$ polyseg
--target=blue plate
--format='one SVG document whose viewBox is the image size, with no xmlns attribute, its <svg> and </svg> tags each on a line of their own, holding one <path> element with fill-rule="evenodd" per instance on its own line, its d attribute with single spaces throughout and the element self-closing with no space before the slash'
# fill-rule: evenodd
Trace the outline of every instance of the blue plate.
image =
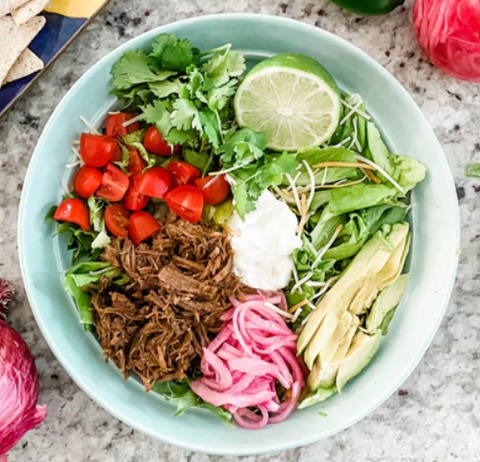
<svg viewBox="0 0 480 462">
<path fill-rule="evenodd" d="M 105 57 L 82 77 L 60 103 L 44 130 L 31 161 L 22 195 L 19 223 L 19 249 L 21 268 L 29 300 L 40 329 L 56 357 L 79 386 L 103 408 L 132 427 L 166 442 L 197 451 L 225 455 L 255 454 L 291 448 L 320 440 L 341 431 L 371 413 L 399 387 L 419 362 L 437 330 L 447 306 L 455 278 L 459 240 L 459 214 L 453 179 L 443 152 L 426 120 L 407 92 L 383 67 L 349 43 L 325 31 L 292 20 L 260 15 L 220 15 L 189 19 L 151 31 L 125 44 Z M 284 422 L 255 431 L 227 427 L 213 416 L 200 410 L 189 412 L 179 418 L 173 418 L 173 407 L 154 393 L 147 394 L 135 379 L 124 380 L 114 365 L 103 361 L 100 348 L 94 337 L 83 330 L 76 309 L 62 287 L 63 272 L 68 266 L 68 257 L 63 244 L 54 236 L 54 226 L 42 220 L 50 206 L 59 202 L 62 192 L 61 184 L 70 178 L 65 166 L 71 159 L 70 147 L 84 129 L 79 115 L 98 125 L 116 100 L 108 93 L 111 88 L 109 72 L 113 64 L 126 50 L 148 47 L 156 35 L 163 32 L 170 32 L 189 39 L 201 49 L 210 49 L 228 42 L 247 56 L 250 64 L 270 55 L 283 52 L 303 53 L 320 61 L 333 75 L 343 90 L 360 93 L 393 150 L 419 159 L 428 169 L 427 179 L 415 190 L 411 220 L 413 224 L 413 247 L 411 257 L 411 281 L 388 335 L 370 366 L 338 395 L 321 405 L 297 412 Z"/>
<path fill-rule="evenodd" d="M 87 26 L 110 0 L 88 0 L 89 8 L 82 8 L 83 11 L 92 12 L 90 16 L 86 17 L 70 17 L 63 14 L 52 12 L 44 12 L 40 14 L 46 18 L 46 24 L 40 32 L 31 43 L 28 48 L 32 51 L 45 63 L 45 67 L 40 71 L 23 78 L 10 83 L 4 86 L 0 90 L 0 117 L 8 111 L 12 106 L 61 54 L 68 46 Z M 56 0 L 56 3 L 60 5 L 60 9 L 52 8 L 52 11 L 67 12 L 73 10 L 69 3 L 74 3 L 69 0 Z M 74 11 L 80 8 L 73 8 Z"/>
</svg>

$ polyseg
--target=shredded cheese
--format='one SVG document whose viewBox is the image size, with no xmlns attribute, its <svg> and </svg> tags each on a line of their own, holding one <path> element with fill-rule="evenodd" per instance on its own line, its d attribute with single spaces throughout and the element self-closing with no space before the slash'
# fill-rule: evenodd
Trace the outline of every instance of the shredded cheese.
<svg viewBox="0 0 480 462">
<path fill-rule="evenodd" d="M 293 317 L 293 315 L 286 311 L 282 310 L 276 306 L 269 302 L 265 302 L 264 305 L 270 308 L 276 312 L 280 315 L 286 317 L 284 318 L 292 319 Z"/>
<path fill-rule="evenodd" d="M 312 281 L 308 281 L 306 284 L 307 286 L 312 287 L 322 287 L 326 285 L 326 283 L 324 282 Z"/>
<path fill-rule="evenodd" d="M 101 133 L 89 122 L 82 116 L 79 116 L 80 120 L 85 124 L 85 126 L 89 129 L 90 133 L 97 135 L 101 135 Z"/>
<path fill-rule="evenodd" d="M 362 102 L 362 100 L 360 100 L 354 105 L 356 106 L 351 107 L 350 111 L 348 112 L 340 122 L 339 124 L 342 125 L 354 115 L 352 114 L 358 113 L 359 107 L 361 106 Z"/>
<path fill-rule="evenodd" d="M 316 186 L 316 189 L 333 189 L 346 187 L 361 183 L 368 177 L 364 176 L 362 179 L 346 183 L 324 185 L 320 185 Z M 340 180 L 343 181 L 345 180 Z"/>
<path fill-rule="evenodd" d="M 325 167 L 324 174 L 323 176 L 321 185 L 323 186 L 325 185 L 328 169 L 328 167 Z"/>
<path fill-rule="evenodd" d="M 353 135 L 352 140 L 349 146 L 348 145 L 348 149 L 351 149 L 353 147 L 357 148 L 358 145 L 359 147 L 358 136 L 358 129 L 357 118 L 355 117 L 354 116 L 353 121 L 354 132 Z M 360 152 L 361 150 L 361 148 L 357 150 Z"/>
<path fill-rule="evenodd" d="M 308 173 L 310 178 L 310 187 L 311 187 L 309 196 L 306 208 L 307 212 L 309 210 L 313 201 L 315 192 L 315 177 L 311 167 L 310 166 L 306 160 L 302 160 Z"/>
<path fill-rule="evenodd" d="M 375 170 L 375 167 L 372 166 L 364 163 L 358 162 L 346 162 L 326 161 L 328 162 L 323 162 L 315 165 L 314 167 L 317 168 L 332 167 L 349 168 L 353 167 L 371 170 Z"/>
<path fill-rule="evenodd" d="M 354 110 L 355 113 L 367 120 L 371 120 L 371 118 L 368 114 L 357 107 L 355 110 L 355 107 L 351 105 L 342 99 L 342 104 L 349 109 Z M 362 102 L 360 99 L 360 103 L 359 107 L 362 103 Z"/>
<path fill-rule="evenodd" d="M 369 159 L 360 155 L 356 155 L 357 160 L 359 160 L 372 166 L 380 173 L 389 181 L 401 192 L 405 195 L 405 190 L 388 174 L 385 170 Z"/>
<path fill-rule="evenodd" d="M 143 119 L 144 115 L 142 114 L 139 115 L 128 120 L 124 122 L 123 122 L 122 126 L 125 127 L 127 127 Z"/>
<path fill-rule="evenodd" d="M 303 284 L 310 280 L 313 275 L 313 272 L 308 272 L 305 276 L 294 285 L 291 290 L 292 293 L 297 291 Z"/>
<path fill-rule="evenodd" d="M 346 144 L 351 140 L 351 137 L 349 136 L 337 144 L 335 145 L 330 146 L 332 147 L 341 147 Z"/>
<path fill-rule="evenodd" d="M 293 323 L 295 323 L 297 320 L 299 316 L 302 312 L 303 310 L 300 308 L 298 308 L 295 312 L 291 321 Z"/>
<path fill-rule="evenodd" d="M 302 213 L 301 210 L 301 206 L 297 188 L 290 174 L 289 175 L 287 172 L 286 177 L 290 184 L 297 208 L 301 216 Z"/>
</svg>

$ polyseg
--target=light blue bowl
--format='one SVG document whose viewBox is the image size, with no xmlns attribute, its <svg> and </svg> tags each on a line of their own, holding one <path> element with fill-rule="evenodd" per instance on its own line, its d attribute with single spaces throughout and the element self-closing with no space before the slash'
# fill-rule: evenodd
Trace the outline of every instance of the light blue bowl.
<svg viewBox="0 0 480 462">
<path fill-rule="evenodd" d="M 83 390 L 101 406 L 128 425 L 163 441 L 194 450 L 213 454 L 230 455 L 256 454 L 308 444 L 330 436 L 350 426 L 374 410 L 398 388 L 419 362 L 438 328 L 448 303 L 455 277 L 459 242 L 459 215 L 454 185 L 448 165 L 441 148 L 426 120 L 410 96 L 392 76 L 368 56 L 347 42 L 323 30 L 290 20 L 260 15 L 222 15 L 195 18 L 156 29 L 128 42 L 102 59 L 80 79 L 57 107 L 41 136 L 29 167 L 21 201 L 19 224 L 19 250 L 22 273 L 30 304 L 41 331 L 53 352 L 68 373 Z M 110 95 L 109 72 L 113 63 L 127 50 L 148 47 L 154 37 L 161 32 L 170 32 L 189 39 L 201 49 L 209 49 L 229 42 L 248 57 L 250 64 L 270 55 L 285 52 L 303 53 L 320 61 L 333 75 L 344 90 L 361 94 L 394 151 L 417 158 L 428 167 L 428 178 L 416 189 L 411 217 L 413 224 L 413 247 L 411 257 L 411 282 L 391 329 L 374 361 L 342 394 L 334 397 L 323 405 L 296 412 L 285 422 L 257 431 L 229 428 L 208 413 L 201 411 L 187 412 L 182 418 L 172 418 L 173 407 L 157 395 L 144 393 L 142 386 L 135 380 L 124 381 L 115 366 L 102 360 L 100 347 L 91 335 L 84 332 L 75 308 L 62 286 L 63 271 L 68 267 L 68 257 L 63 243 L 54 236 L 54 226 L 44 224 L 44 217 L 50 206 L 59 202 L 62 192 L 61 182 L 68 180 L 66 165 L 72 157 L 70 147 L 84 129 L 79 116 L 98 124 L 115 101 Z"/>
</svg>

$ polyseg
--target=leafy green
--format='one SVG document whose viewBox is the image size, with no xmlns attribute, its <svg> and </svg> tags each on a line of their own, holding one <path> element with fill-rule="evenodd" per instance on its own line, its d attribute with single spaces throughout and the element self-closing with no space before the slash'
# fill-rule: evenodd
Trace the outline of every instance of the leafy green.
<svg viewBox="0 0 480 462">
<path fill-rule="evenodd" d="M 151 52 L 146 54 L 141 51 L 131 51 L 124 54 L 112 69 L 113 92 L 130 108 L 141 111 L 145 122 L 155 125 L 170 145 L 179 144 L 197 148 L 202 137 L 216 149 L 223 143 L 222 134 L 223 122 L 229 129 L 233 122 L 233 113 L 220 112 L 226 110 L 238 86 L 238 77 L 245 71 L 245 62 L 240 52 L 231 51 L 230 45 L 211 50 L 203 54 L 186 39 L 180 39 L 171 34 L 161 34 L 154 41 Z M 203 63 L 200 57 L 208 57 Z"/>
<path fill-rule="evenodd" d="M 198 65 L 200 56 L 200 51 L 196 48 L 194 48 L 188 39 L 178 39 L 174 34 L 161 34 L 154 40 L 152 47 L 152 52 L 149 56 L 151 65 L 152 63 L 158 72 L 162 69 L 167 69 L 179 71 L 185 71 L 190 65 Z"/>
<path fill-rule="evenodd" d="M 199 397 L 193 393 L 189 386 L 188 381 L 171 381 L 169 382 L 158 382 L 153 386 L 153 391 L 165 397 L 169 401 L 176 405 L 177 409 L 173 416 L 181 416 L 187 410 L 191 408 L 197 407 L 206 409 L 210 411 L 228 425 L 231 426 L 232 414 L 220 407 L 216 407 L 204 401 Z"/>
<path fill-rule="evenodd" d="M 330 212 L 335 215 L 340 215 L 349 212 L 386 203 L 397 196 L 398 192 L 394 187 L 384 184 L 373 184 L 361 183 L 343 188 L 333 189 L 331 192 L 331 199 L 328 205 Z"/>
<path fill-rule="evenodd" d="M 475 163 L 467 167 L 466 174 L 467 176 L 471 177 L 475 177 L 480 178 L 480 165 L 479 163 Z"/>
<path fill-rule="evenodd" d="M 296 182 L 299 185 L 310 185 L 310 177 L 302 161 L 306 160 L 314 172 L 315 184 L 324 184 L 333 183 L 341 180 L 356 180 L 362 178 L 363 174 L 358 168 L 350 167 L 339 167 L 315 168 L 316 165 L 326 162 L 340 162 L 349 163 L 356 162 L 356 158 L 354 152 L 343 147 L 329 147 L 325 148 L 314 148 L 302 151 L 298 153 L 297 158 L 301 165 L 299 170 L 301 174 Z"/>
<path fill-rule="evenodd" d="M 144 83 L 155 82 L 161 82 L 177 73 L 165 70 L 159 70 L 153 73 L 148 64 L 147 57 L 144 52 L 136 50 L 138 51 L 127 51 L 113 67 L 111 72 L 112 76 L 112 82 L 115 88 L 121 90 L 125 90 L 130 88 L 135 85 Z"/>
<path fill-rule="evenodd" d="M 88 261 L 79 263 L 73 266 L 67 271 L 64 282 L 64 286 L 67 291 L 73 298 L 79 312 L 82 323 L 88 326 L 93 324 L 93 313 L 91 303 L 91 296 L 87 286 L 98 283 L 101 277 L 104 276 L 112 280 L 112 284 L 123 285 L 129 282 L 127 275 L 120 269 L 106 262 L 96 261 Z"/>
</svg>

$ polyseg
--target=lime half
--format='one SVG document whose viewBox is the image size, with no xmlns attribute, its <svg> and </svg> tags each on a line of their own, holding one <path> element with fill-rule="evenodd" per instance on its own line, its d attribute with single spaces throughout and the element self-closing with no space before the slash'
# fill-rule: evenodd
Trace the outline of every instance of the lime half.
<svg viewBox="0 0 480 462">
<path fill-rule="evenodd" d="M 340 91 L 330 74 L 316 61 L 303 55 L 295 54 L 280 54 L 261 62 L 248 73 L 238 90 L 234 102 L 237 121 L 240 126 L 266 132 L 268 140 L 268 147 L 277 150 L 295 151 L 320 145 L 331 138 L 339 122 L 341 110 Z"/>
</svg>

